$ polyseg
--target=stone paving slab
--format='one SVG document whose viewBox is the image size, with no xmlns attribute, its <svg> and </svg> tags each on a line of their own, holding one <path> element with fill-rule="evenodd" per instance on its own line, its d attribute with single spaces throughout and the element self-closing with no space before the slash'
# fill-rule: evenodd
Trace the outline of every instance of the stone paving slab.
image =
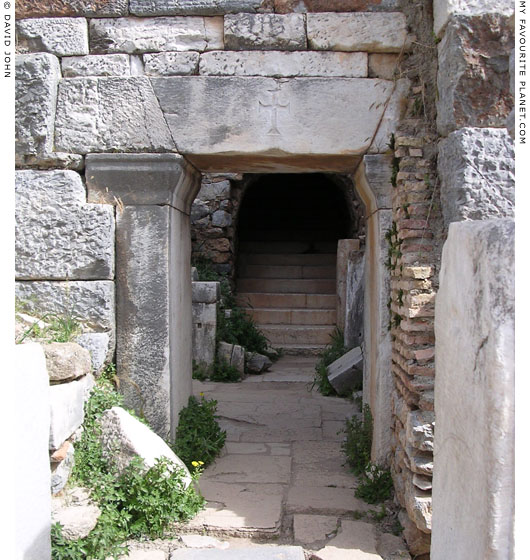
<svg viewBox="0 0 530 560">
<path fill-rule="evenodd" d="M 316 542 L 325 540 L 334 534 L 338 530 L 339 524 L 339 520 L 337 516 L 310 515 L 302 514 L 294 514 L 293 519 L 294 541 L 306 545 L 311 545 Z"/>
<path fill-rule="evenodd" d="M 227 455 L 218 459 L 212 467 L 203 475 L 206 480 L 213 480 L 221 482 L 262 483 L 270 483 L 289 484 L 291 475 L 291 457 L 250 455 Z"/>
<path fill-rule="evenodd" d="M 171 555 L 170 560 L 248 560 L 251 558 L 253 560 L 305 560 L 304 552 L 301 547 L 293 546 L 264 546 L 258 548 L 231 550 L 217 550 L 213 549 L 205 550 L 195 550 L 183 549 L 175 551 Z"/>
<path fill-rule="evenodd" d="M 364 512 L 370 509 L 369 505 L 355 497 L 355 490 L 347 488 L 303 486 L 294 486 L 289 489 L 286 505 L 287 511 L 291 513 L 310 513 L 335 514 L 339 515 L 359 511 Z"/>
<path fill-rule="evenodd" d="M 376 551 L 376 542 L 375 527 L 368 523 L 357 521 L 343 520 L 341 528 L 338 535 L 334 538 L 322 549 L 315 553 L 314 558 L 321 560 L 381 560 L 381 556 Z"/>
</svg>

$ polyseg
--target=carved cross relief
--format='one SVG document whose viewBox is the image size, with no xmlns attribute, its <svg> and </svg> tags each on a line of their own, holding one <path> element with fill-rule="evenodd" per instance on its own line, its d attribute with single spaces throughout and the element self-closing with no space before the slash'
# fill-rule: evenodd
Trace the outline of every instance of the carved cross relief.
<svg viewBox="0 0 530 560">
<path fill-rule="evenodd" d="M 259 111 L 265 110 L 269 111 L 270 117 L 270 128 L 267 134 L 274 136 L 281 136 L 281 133 L 278 127 L 278 117 L 279 111 L 283 109 L 290 112 L 290 102 L 281 99 L 281 85 L 277 82 L 274 88 L 267 90 L 271 97 L 265 101 L 263 100 L 259 100 Z"/>
</svg>

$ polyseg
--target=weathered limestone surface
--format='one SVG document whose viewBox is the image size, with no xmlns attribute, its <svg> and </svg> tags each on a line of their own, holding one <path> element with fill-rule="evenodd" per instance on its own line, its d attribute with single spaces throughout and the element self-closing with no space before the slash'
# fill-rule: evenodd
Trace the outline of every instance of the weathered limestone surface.
<svg viewBox="0 0 530 560">
<path fill-rule="evenodd" d="M 90 374 L 78 380 L 49 387 L 50 409 L 50 422 L 49 445 L 50 450 L 56 450 L 80 427 L 84 419 L 84 405 L 94 384 L 94 377 Z"/>
<path fill-rule="evenodd" d="M 360 347 L 356 347 L 348 352 L 328 366 L 327 370 L 329 382 L 339 395 L 349 395 L 357 385 L 362 384 L 363 372 L 362 364 L 363 360 L 362 351 Z"/>
<path fill-rule="evenodd" d="M 64 57 L 61 62 L 63 77 L 105 76 L 127 76 L 131 74 L 129 56 L 124 54 L 112 54 L 110 55 L 91 55 L 76 57 Z"/>
<path fill-rule="evenodd" d="M 148 469 L 155 465 L 157 459 L 164 457 L 174 463 L 177 468 L 182 470 L 182 483 L 185 488 L 191 483 L 191 476 L 187 468 L 162 438 L 157 435 L 147 426 L 141 422 L 121 407 L 116 406 L 105 411 L 98 421 L 101 428 L 101 434 L 100 439 L 104 456 L 109 461 L 121 472 L 128 466 L 134 457 L 140 457 L 144 462 L 146 468 Z"/>
<path fill-rule="evenodd" d="M 55 382 L 63 382 L 76 379 L 90 373 L 92 369 L 91 364 L 91 360 L 89 352 L 76 343 L 66 342 L 64 343 L 51 343 L 43 345 L 46 358 L 46 365 L 50 381 Z"/>
<path fill-rule="evenodd" d="M 15 417 L 13 423 L 14 431 L 13 438 L 17 460 L 15 483 L 16 508 L 14 512 L 16 558 L 51 558 L 50 542 L 51 513 L 50 480 L 50 467 L 48 445 L 49 437 L 50 405 L 48 396 L 49 382 L 43 349 L 40 345 L 33 343 L 15 345 L 12 354 L 15 366 L 14 375 L 16 379 L 14 401 L 25 406 L 14 406 Z"/>
<path fill-rule="evenodd" d="M 311 76 L 348 77 L 367 77 L 367 53 L 300 52 L 282 52 L 276 51 L 258 52 L 254 51 L 245 52 L 216 51 L 202 54 L 199 69 L 202 75 L 232 76 L 260 76 L 283 77 Z"/>
<path fill-rule="evenodd" d="M 130 13 L 139 16 L 170 15 L 221 15 L 229 13 L 248 12 L 254 12 L 260 8 L 264 0 L 130 0 Z"/>
<path fill-rule="evenodd" d="M 112 279 L 114 274 L 114 212 L 110 205 L 86 204 L 86 193 L 80 175 L 73 171 L 44 171 L 22 170 L 15 173 L 16 202 L 16 278 L 22 280 L 54 279 L 67 280 Z"/>
<path fill-rule="evenodd" d="M 433 0 L 434 22 L 434 30 L 438 35 L 442 31 L 451 16 L 461 15 L 472 16 L 481 15 L 487 13 L 498 13 L 509 16 L 514 12 L 514 2 L 510 0 Z"/>
<path fill-rule="evenodd" d="M 87 55 L 89 51 L 88 44 L 88 30 L 87 21 L 82 18 L 66 18 L 44 18 L 17 20 L 16 26 L 18 41 L 17 47 L 20 52 L 48 52 L 58 56 Z"/>
<path fill-rule="evenodd" d="M 291 155 L 326 155 L 338 159 L 354 156 L 369 148 L 377 126 L 382 123 L 371 150 L 387 150 L 388 139 L 400 114 L 401 99 L 409 84 L 401 79 L 393 92 L 393 83 L 382 80 L 347 78 L 326 79 L 312 78 L 289 79 L 278 81 L 268 78 L 212 77 L 176 77 L 172 78 L 153 78 L 152 83 L 180 152 L 189 155 L 189 159 L 200 167 L 214 164 L 216 156 L 234 156 L 245 165 L 252 157 L 275 156 L 279 158 Z M 385 105 L 391 96 L 384 117 Z M 197 121 L 196 115 L 202 115 L 201 121 Z"/>
<path fill-rule="evenodd" d="M 187 51 L 192 50 L 199 51 L 223 49 L 223 25 L 222 18 L 182 17 L 158 17 L 149 18 L 94 19 L 90 21 L 90 44 L 92 52 L 101 54 L 122 52 L 132 54 L 148 52 L 169 51 Z"/>
<path fill-rule="evenodd" d="M 44 1 L 40 0 L 16 0 L 16 15 L 17 19 L 36 17 L 54 17 L 77 16 L 104 17 L 114 17 L 127 15 L 128 11 L 128 0 L 48 0 Z"/>
<path fill-rule="evenodd" d="M 193 300 L 192 307 L 193 331 L 192 335 L 193 353 L 193 360 L 198 364 L 209 366 L 213 365 L 215 361 L 216 343 L 217 313 L 217 307 L 216 303 L 203 303 Z M 192 285 L 196 284 L 195 281 Z"/>
<path fill-rule="evenodd" d="M 108 333 L 85 333 L 80 335 L 75 339 L 77 343 L 88 351 L 90 355 L 93 371 L 97 374 L 105 364 L 111 361 L 113 354 L 113 347 L 111 343 L 111 339 Z"/>
<path fill-rule="evenodd" d="M 431 556 L 434 560 L 450 558 L 509 558 L 513 549 L 514 482 L 514 341 L 515 319 L 514 294 L 514 221 L 507 219 L 452 223 L 443 251 L 439 290 L 436 302 L 436 375 L 435 398 L 436 428 L 434 445 L 433 520 Z"/>
<path fill-rule="evenodd" d="M 48 312 L 65 315 L 70 315 L 79 320 L 89 328 L 101 331 L 111 331 L 111 337 L 115 324 L 114 281 L 70 281 L 66 282 L 50 281 L 22 281 L 15 284 L 16 296 L 25 302 L 31 312 L 37 312 L 43 314 Z"/>
<path fill-rule="evenodd" d="M 360 12 L 397 9 L 399 5 L 400 0 L 274 0 L 274 9 L 276 13 L 303 12 L 301 13 L 312 12 Z"/>
<path fill-rule="evenodd" d="M 146 75 L 157 76 L 189 75 L 197 73 L 199 66 L 199 53 L 195 52 L 165 52 L 167 53 L 147 54 L 143 56 L 145 66 L 144 70 Z"/>
<path fill-rule="evenodd" d="M 109 77 L 99 78 L 89 77 L 72 80 L 63 80 L 59 85 L 57 109 L 55 142 L 57 150 L 85 154 L 91 152 L 122 151 L 165 152 L 174 150 L 174 146 L 164 119 L 148 78 L 142 77 Z"/>
<path fill-rule="evenodd" d="M 42 154 L 52 152 L 54 140 L 53 138 L 56 102 L 57 96 L 57 84 L 61 77 L 60 66 L 57 57 L 46 53 L 33 54 L 22 55 L 16 56 L 16 72 L 15 89 L 16 93 L 15 116 L 15 148 L 17 156 L 22 156 L 26 154 Z"/>
<path fill-rule="evenodd" d="M 75 451 L 73 445 L 67 440 L 60 449 L 50 457 L 51 467 L 51 490 L 52 494 L 56 494 L 62 490 L 66 485 L 70 476 L 75 463 L 74 456 Z M 64 457 L 58 464 L 53 464 L 53 457 L 65 448 Z"/>
<path fill-rule="evenodd" d="M 399 53 L 407 43 L 407 28 L 404 14 L 397 12 L 390 13 L 361 13 L 339 14 L 331 13 L 307 15 L 307 34 L 309 47 L 318 50 L 357 51 Z"/>
<path fill-rule="evenodd" d="M 212 560 L 246 560 L 251 557 L 254 560 L 268 560 L 272 558 L 276 560 L 304 560 L 305 557 L 303 548 L 296 546 L 279 546 L 263 545 L 259 547 L 249 547 L 237 549 L 220 550 L 212 549 L 206 551 L 202 550 L 186 549 L 176 549 L 171 555 L 170 560 L 201 560 L 205 559 Z"/>
<path fill-rule="evenodd" d="M 503 128 L 513 105 L 513 100 L 510 93 L 509 66 L 509 56 L 514 43 L 514 35 L 509 23 L 509 18 L 498 14 L 487 14 L 473 17 L 455 16 L 448 24 L 443 38 L 438 47 L 438 90 L 440 94 L 437 101 L 437 124 L 440 134 L 445 135 L 458 128 L 465 127 L 494 127 Z"/>
<path fill-rule="evenodd" d="M 61 523 L 62 527 L 62 533 L 67 540 L 74 540 L 86 537 L 96 525 L 101 512 L 99 508 L 90 498 L 90 491 L 84 488 L 76 487 L 71 488 L 67 488 L 64 493 L 52 499 L 52 521 Z"/>
<path fill-rule="evenodd" d="M 513 141 L 505 129 L 479 128 L 464 128 L 452 133 L 439 144 L 438 170 L 441 181 L 441 202 L 445 223 L 466 220 L 483 220 L 494 218 L 512 217 L 514 213 L 515 199 L 515 159 Z"/>
<path fill-rule="evenodd" d="M 392 79 L 398 69 L 399 55 L 395 54 L 379 53 L 372 53 L 368 55 L 368 76 L 373 78 Z"/>
<path fill-rule="evenodd" d="M 265 50 L 304 50 L 307 46 L 304 17 L 300 14 L 279 15 L 275 14 L 243 14 L 227 15 L 224 19 L 224 36 L 226 49 L 233 50 L 250 50 L 254 49 Z"/>
<path fill-rule="evenodd" d="M 238 345 L 226 343 L 227 342 L 219 342 L 218 347 L 218 357 L 223 360 L 228 364 L 236 368 L 240 373 L 244 373 L 245 369 L 245 352 L 244 348 Z"/>
<path fill-rule="evenodd" d="M 346 288 L 345 311 L 346 313 L 344 331 L 344 342 L 347 347 L 354 347 L 363 344 L 364 318 L 365 262 L 364 253 L 359 251 L 351 254 L 347 264 L 347 277 Z"/>
</svg>

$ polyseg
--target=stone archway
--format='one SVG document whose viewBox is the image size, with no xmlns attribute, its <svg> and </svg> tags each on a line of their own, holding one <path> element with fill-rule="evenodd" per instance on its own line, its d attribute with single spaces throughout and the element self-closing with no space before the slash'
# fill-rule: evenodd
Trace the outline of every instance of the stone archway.
<svg viewBox="0 0 530 560">
<path fill-rule="evenodd" d="M 362 79 L 315 79 L 212 78 L 161 78 L 151 80 L 174 141 L 183 157 L 173 154 L 89 154 L 86 159 L 86 172 L 89 201 L 111 203 L 117 206 L 117 356 L 119 373 L 128 403 L 144 413 L 157 432 L 165 436 L 174 432 L 180 409 L 187 400 L 191 385 L 191 347 L 190 244 L 189 221 L 190 205 L 199 187 L 199 172 L 270 173 L 319 172 L 345 173 L 351 176 L 366 209 L 365 324 L 365 401 L 370 405 L 374 419 L 373 459 L 384 464 L 390 451 L 391 409 L 390 336 L 387 329 L 389 277 L 384 265 L 386 254 L 384 235 L 391 224 L 391 156 L 385 154 L 390 136 L 398 122 L 409 82 Z"/>
</svg>

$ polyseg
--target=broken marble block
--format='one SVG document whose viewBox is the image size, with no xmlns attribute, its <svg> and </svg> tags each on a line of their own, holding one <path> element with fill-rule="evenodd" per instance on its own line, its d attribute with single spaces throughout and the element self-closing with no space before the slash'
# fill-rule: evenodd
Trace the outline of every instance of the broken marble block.
<svg viewBox="0 0 530 560">
<path fill-rule="evenodd" d="M 267 356 L 260 354 L 256 352 L 246 352 L 245 354 L 246 366 L 247 372 L 251 374 L 261 374 L 268 370 L 271 366 L 272 362 Z"/>
<path fill-rule="evenodd" d="M 191 482 L 191 476 L 185 465 L 166 443 L 146 425 L 139 421 L 123 408 L 115 406 L 107 410 L 101 415 L 99 422 L 101 429 L 100 441 L 105 459 L 112 462 L 121 473 L 127 467 L 134 457 L 141 457 L 147 469 L 155 465 L 157 459 L 165 457 L 171 461 L 179 468 L 184 471 L 183 479 L 184 487 L 188 487 Z"/>
<path fill-rule="evenodd" d="M 219 358 L 226 361 L 230 365 L 235 367 L 240 373 L 244 374 L 245 366 L 245 352 L 244 348 L 238 345 L 235 345 L 224 342 L 219 342 L 217 352 Z"/>
<path fill-rule="evenodd" d="M 348 395 L 362 383 L 363 375 L 363 359 L 361 347 L 355 347 L 337 360 L 328 366 L 327 370 L 329 382 L 339 395 Z"/>
</svg>

